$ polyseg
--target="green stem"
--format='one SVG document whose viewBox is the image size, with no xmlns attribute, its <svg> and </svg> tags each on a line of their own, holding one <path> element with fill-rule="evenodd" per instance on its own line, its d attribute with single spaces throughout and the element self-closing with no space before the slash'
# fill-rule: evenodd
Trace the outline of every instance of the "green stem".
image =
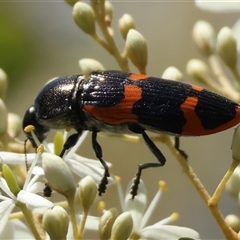
<svg viewBox="0 0 240 240">
<path fill-rule="evenodd" d="M 77 225 L 75 213 L 74 202 L 74 193 L 73 196 L 68 196 L 67 198 L 69 209 L 70 217 L 72 225 L 73 231 L 74 240 L 80 239 L 78 235 Z"/>
<path fill-rule="evenodd" d="M 91 0 L 91 4 L 93 9 L 95 13 L 96 22 L 97 22 L 106 42 L 102 40 L 101 40 L 95 36 L 91 36 L 98 42 L 115 58 L 121 70 L 124 71 L 129 72 L 130 70 L 128 64 L 127 57 L 121 54 L 118 49 L 114 40 L 113 36 L 110 32 L 108 27 L 105 21 L 105 16 L 104 1 L 98 1 L 100 2 L 92 1 Z"/>
<path fill-rule="evenodd" d="M 79 239 L 82 239 L 82 236 L 85 224 L 87 219 L 88 213 L 88 211 L 84 210 L 83 212 L 83 216 L 82 216 L 78 230 L 78 233 Z"/>
<path fill-rule="evenodd" d="M 21 210 L 24 215 L 29 227 L 31 230 L 36 240 L 42 240 L 32 220 L 32 217 L 27 208 L 25 204 L 19 203 L 18 206 L 19 206 Z"/>
<path fill-rule="evenodd" d="M 230 81 L 226 76 L 223 71 L 219 62 L 216 56 L 217 55 L 211 55 L 208 60 L 214 75 L 215 75 L 219 83 L 222 87 L 224 90 L 224 91 L 229 93 L 229 96 L 233 96 L 231 98 L 235 100 L 239 100 L 239 92 L 235 90 L 235 89 L 232 85 Z"/>
<path fill-rule="evenodd" d="M 211 199 L 209 194 L 203 185 L 200 180 L 194 172 L 192 168 L 189 166 L 187 161 L 179 152 L 174 146 L 173 142 L 169 136 L 165 136 L 161 135 L 159 138 L 160 141 L 166 144 L 176 158 L 186 174 L 204 201 L 210 211 L 215 219 L 226 238 L 227 239 L 236 240 L 240 240 L 240 237 L 238 237 L 237 233 L 233 231 L 225 221 L 224 217 L 222 215 L 217 206 L 217 204 L 213 205 L 209 204 L 211 203 Z M 235 162 L 233 165 L 235 166 Z"/>
<path fill-rule="evenodd" d="M 234 159 L 233 158 L 232 163 L 228 170 L 224 176 L 216 189 L 209 202 L 210 207 L 211 206 L 216 205 L 222 192 L 225 187 L 225 186 L 229 179 L 232 175 L 234 171 L 239 164 L 239 161 Z"/>
</svg>

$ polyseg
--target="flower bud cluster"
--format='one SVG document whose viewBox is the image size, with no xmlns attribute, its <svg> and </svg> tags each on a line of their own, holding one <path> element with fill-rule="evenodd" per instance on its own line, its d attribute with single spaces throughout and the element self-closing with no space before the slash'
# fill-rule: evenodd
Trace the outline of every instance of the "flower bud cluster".
<svg viewBox="0 0 240 240">
<path fill-rule="evenodd" d="M 193 39 L 198 49 L 203 56 L 207 58 L 209 64 L 197 59 L 190 60 L 187 65 L 187 73 L 193 78 L 197 81 L 206 85 L 216 92 L 218 92 L 222 95 L 226 95 L 226 97 L 231 98 L 235 101 L 240 101 L 240 95 L 235 86 L 240 87 L 240 75 L 237 68 L 237 62 L 238 58 L 237 53 L 237 42 L 235 38 L 232 30 L 228 27 L 223 27 L 217 35 L 214 29 L 211 24 L 205 21 L 200 20 L 194 25 L 193 32 Z M 226 75 L 221 65 L 220 59 L 231 71 L 234 77 L 234 81 L 231 81 Z M 211 69 L 215 79 L 211 78 L 209 69 Z"/>
<path fill-rule="evenodd" d="M 217 37 L 217 51 L 219 55 L 223 61 L 229 68 L 233 69 L 236 67 L 237 61 L 237 43 L 232 31 L 229 27 L 223 27 L 220 31 Z"/>
<path fill-rule="evenodd" d="M 78 26 L 81 30 L 87 34 L 92 35 L 96 34 L 95 33 L 95 17 L 93 9 L 87 4 L 83 2 L 78 2 L 74 5 L 72 14 L 75 21 Z"/>
<path fill-rule="evenodd" d="M 2 148 L 2 150 L 8 151 L 21 152 L 23 148 L 23 147 L 16 138 L 19 133 L 21 130 L 22 121 L 20 117 L 16 114 L 12 113 L 9 113 L 6 106 L 4 101 L 4 97 L 5 97 L 8 84 L 8 78 L 6 73 L 1 69 L 0 70 L 0 117 L 1 115 L 0 122 L 0 145 Z"/>
<path fill-rule="evenodd" d="M 148 54 L 146 41 L 142 34 L 135 30 L 135 25 L 133 17 L 129 14 L 124 14 L 119 20 L 119 30 L 122 36 L 125 41 L 125 45 L 122 55 L 119 51 L 116 46 L 115 41 L 113 37 L 113 28 L 112 30 L 111 25 L 113 14 L 113 9 L 112 4 L 108 1 L 92 1 L 91 6 L 86 3 L 80 2 L 74 3 L 72 15 L 75 22 L 81 30 L 92 37 L 110 53 L 114 57 L 115 57 L 122 71 L 129 71 L 128 63 L 127 60 L 129 59 L 138 69 L 140 73 L 146 73 L 146 69 Z M 104 69 L 103 65 L 99 62 L 93 59 L 83 59 L 78 62 L 83 73 L 86 74 L 86 79 L 89 75 L 89 72 L 93 70 L 100 70 Z M 96 28 L 96 24 L 98 24 L 103 36 L 98 35 Z"/>
<path fill-rule="evenodd" d="M 240 183 L 239 185 L 240 179 L 240 167 L 237 167 L 230 178 L 226 185 L 226 190 L 233 196 L 238 199 L 238 200 L 240 204 Z M 239 149 L 240 143 L 240 126 L 238 126 L 235 130 L 233 135 L 231 148 L 232 150 L 232 156 L 235 161 L 240 161 L 240 147 Z"/>
</svg>

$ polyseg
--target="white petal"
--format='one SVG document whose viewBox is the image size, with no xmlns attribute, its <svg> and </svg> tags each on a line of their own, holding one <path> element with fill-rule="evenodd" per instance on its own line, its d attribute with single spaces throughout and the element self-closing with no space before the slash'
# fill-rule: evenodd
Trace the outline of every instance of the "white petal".
<svg viewBox="0 0 240 240">
<path fill-rule="evenodd" d="M 159 189 L 149 205 L 142 219 L 141 226 L 141 228 L 144 228 L 148 222 L 156 208 L 159 201 L 160 201 L 162 193 L 163 193 L 163 191 Z"/>
<path fill-rule="evenodd" d="M 0 157 L 4 163 L 9 164 L 25 164 L 26 160 L 26 155 L 24 154 L 15 153 L 7 152 L 0 152 Z M 27 154 L 27 161 L 28 163 L 32 163 L 36 156 L 36 154 L 34 153 L 30 154 Z"/>
<path fill-rule="evenodd" d="M 71 150 L 67 153 L 66 158 L 71 158 L 72 154 L 74 154 L 77 150 L 82 144 L 85 139 L 87 136 L 89 132 L 90 131 L 84 131 L 80 137 L 77 142 Z"/>
<path fill-rule="evenodd" d="M 2 222 L 0 221 L 1 226 L 0 227 L 0 239 L 14 239 L 14 227 L 11 221 L 8 221 L 2 225 Z"/>
<path fill-rule="evenodd" d="M 198 239 L 200 238 L 199 234 L 195 231 L 189 228 L 182 227 L 176 226 L 172 226 L 168 225 L 164 226 L 152 225 L 141 230 L 141 234 L 142 238 L 151 239 L 157 239 L 155 240 L 162 239 L 177 240 L 182 237 L 192 238 L 194 239 Z"/>
<path fill-rule="evenodd" d="M 40 176 L 44 175 L 44 169 L 42 167 L 36 166 L 35 166 L 32 172 L 32 174 Z"/>
<path fill-rule="evenodd" d="M 36 175 L 34 175 L 30 180 L 28 184 L 24 184 L 24 187 L 26 187 L 22 190 L 29 191 L 26 189 L 29 189 L 35 182 L 40 181 L 42 180 L 42 176 Z"/>
<path fill-rule="evenodd" d="M 240 11 L 240 1 L 234 1 L 226 0 L 222 1 L 218 0 L 210 0 L 212 1 L 207 0 L 203 1 L 204 0 L 195 0 L 195 3 L 197 7 L 203 10 L 215 12 L 235 12 Z"/>
<path fill-rule="evenodd" d="M 144 214 L 146 208 L 147 202 L 147 191 L 145 185 L 141 179 L 138 189 L 137 196 L 135 196 L 134 200 L 131 200 L 132 196 L 129 192 L 129 189 L 131 185 L 131 182 L 129 185 L 127 189 L 127 193 L 125 199 L 126 210 L 130 212 L 132 216 L 134 225 L 133 229 L 135 230 L 133 231 L 140 231 L 141 224 L 142 218 Z"/>
<path fill-rule="evenodd" d="M 80 162 L 86 165 L 94 166 L 99 168 L 103 168 L 103 167 L 99 160 L 97 159 L 92 159 L 80 156 L 80 155 L 74 153 L 72 156 L 71 159 L 76 160 L 74 161 Z M 113 165 L 109 162 L 106 162 L 109 168 L 113 167 L 111 166 Z M 66 157 L 66 162 L 69 159 L 71 158 L 68 158 L 67 159 Z"/>
<path fill-rule="evenodd" d="M 72 159 L 68 159 L 67 162 L 71 171 L 82 178 L 83 178 L 88 175 L 92 176 L 92 178 L 97 182 L 95 183 L 99 183 L 102 178 L 104 174 L 104 170 L 100 162 L 97 160 L 88 159 L 78 156 L 75 158 L 82 158 L 81 161 L 77 161 Z M 115 183 L 114 182 L 114 178 L 111 176 L 112 177 L 108 178 L 109 184 Z"/>
<path fill-rule="evenodd" d="M 34 209 L 34 211 L 43 213 L 47 208 L 49 208 L 53 207 L 53 203 L 46 199 L 38 195 L 28 192 L 22 190 L 18 193 L 17 198 L 17 200 L 21 202 L 26 204 L 29 209 L 32 210 Z"/>
<path fill-rule="evenodd" d="M 85 226 L 85 229 L 91 230 L 98 231 L 99 221 L 99 217 L 92 216 L 88 216 L 87 219 Z"/>
<path fill-rule="evenodd" d="M 12 238 L 17 240 L 21 239 L 34 239 L 34 236 L 33 235 L 27 226 L 27 225 L 24 224 L 21 220 L 17 219 L 14 219 L 10 221 L 12 224 L 14 228 L 14 238 Z"/>
<path fill-rule="evenodd" d="M 42 193 L 45 187 L 45 184 L 41 182 L 35 182 L 34 184 L 28 185 L 26 190 L 27 192 L 36 193 Z"/>
<path fill-rule="evenodd" d="M 14 200 L 16 200 L 16 198 L 14 194 L 12 193 L 7 185 L 7 184 L 4 178 L 1 177 L 0 180 L 0 189 L 2 189 L 8 196 Z"/>
<path fill-rule="evenodd" d="M 5 200 L 1 202 L 0 203 L 0 237 L 1 235 L 1 234 L 7 223 L 8 219 L 9 216 L 15 206 L 15 204 L 14 204 L 12 199 L 8 199 L 10 200 Z M 0 239 L 2 239 L 1 237 Z"/>
</svg>

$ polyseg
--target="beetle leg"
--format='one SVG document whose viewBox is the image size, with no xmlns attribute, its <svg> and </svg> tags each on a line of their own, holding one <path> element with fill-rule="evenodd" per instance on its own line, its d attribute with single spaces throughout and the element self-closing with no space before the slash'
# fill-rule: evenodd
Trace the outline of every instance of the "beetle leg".
<svg viewBox="0 0 240 240">
<path fill-rule="evenodd" d="M 98 189 L 99 195 L 100 197 L 105 191 L 107 187 L 106 187 L 108 183 L 108 179 L 106 179 L 110 176 L 109 172 L 109 168 L 107 164 L 102 158 L 102 149 L 100 145 L 97 141 L 97 132 L 98 131 L 94 130 L 92 132 L 92 146 L 96 156 L 99 159 L 105 170 L 104 175 L 100 183 Z"/>
<path fill-rule="evenodd" d="M 175 136 L 175 140 L 174 145 L 175 148 L 187 161 L 188 157 L 188 156 L 184 150 L 180 149 L 180 137 L 179 136 Z"/>
<path fill-rule="evenodd" d="M 76 144 L 78 140 L 80 135 L 82 134 L 80 133 L 77 133 L 73 134 L 69 136 L 64 144 L 63 149 L 60 154 L 59 156 L 62 157 L 63 157 L 63 156 L 66 151 L 67 150 L 72 147 Z"/>
<path fill-rule="evenodd" d="M 146 133 L 144 128 L 136 124 L 132 124 L 128 126 L 130 130 L 135 133 L 141 133 L 144 140 L 146 144 L 150 150 L 157 159 L 160 162 L 156 163 L 145 163 L 138 165 L 138 170 L 134 179 L 133 180 L 133 184 L 132 184 L 130 192 L 132 196 L 132 200 L 137 194 L 138 186 L 140 182 L 140 180 L 141 174 L 143 169 L 145 169 L 153 167 L 160 167 L 164 165 L 166 161 L 166 160 L 163 154 L 162 153 L 153 142 Z"/>
</svg>

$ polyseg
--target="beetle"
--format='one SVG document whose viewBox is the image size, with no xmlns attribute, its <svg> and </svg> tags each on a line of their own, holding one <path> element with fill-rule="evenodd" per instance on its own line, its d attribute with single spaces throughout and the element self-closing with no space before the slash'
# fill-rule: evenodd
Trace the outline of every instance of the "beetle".
<svg viewBox="0 0 240 240">
<path fill-rule="evenodd" d="M 105 170 L 104 175 L 98 189 L 100 195 L 105 192 L 108 181 L 109 173 L 108 166 L 102 158 L 102 151 L 101 147 L 97 141 L 97 133 L 101 131 L 117 134 L 141 134 L 146 144 L 158 161 L 154 163 L 144 163 L 139 165 L 138 170 L 131 191 L 133 198 L 137 194 L 137 190 L 142 170 L 151 167 L 159 167 L 164 165 L 166 161 L 165 157 L 149 137 L 146 132 L 146 130 L 174 135 L 178 140 L 178 136 L 201 136 L 216 133 L 232 127 L 240 122 L 240 105 L 231 100 L 198 86 L 182 82 L 153 77 L 141 74 L 128 73 L 117 71 L 93 71 L 87 80 L 83 75 L 74 75 L 62 77 L 53 80 L 44 86 L 37 96 L 32 106 L 27 110 L 23 119 L 23 129 L 28 125 L 33 125 L 35 128 L 35 133 L 40 142 L 44 140 L 51 129 L 65 129 L 74 128 L 77 132 L 69 137 L 64 145 L 62 152 L 60 156 L 64 155 L 65 151 L 74 145 L 84 130 L 88 130 L 92 132 L 92 146 L 97 158 L 100 160 Z M 27 137 L 35 148 L 37 146 L 30 133 L 26 133 Z M 179 151 L 179 141 L 176 145 Z M 185 154 L 181 150 L 180 153 Z"/>
</svg>

